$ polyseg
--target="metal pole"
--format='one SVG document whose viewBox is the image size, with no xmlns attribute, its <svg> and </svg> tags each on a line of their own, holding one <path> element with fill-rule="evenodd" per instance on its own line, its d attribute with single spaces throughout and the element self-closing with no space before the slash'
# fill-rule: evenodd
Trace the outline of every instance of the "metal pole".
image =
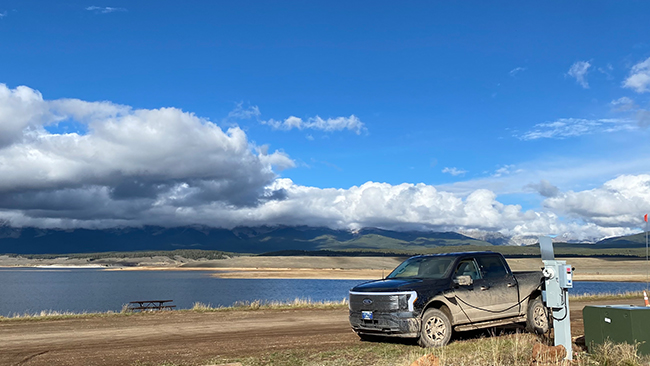
<svg viewBox="0 0 650 366">
<path fill-rule="evenodd" d="M 567 265 L 565 261 L 555 259 L 553 246 L 551 238 L 547 236 L 541 236 L 539 240 L 542 259 L 544 266 L 543 274 L 545 278 L 544 283 L 543 296 L 546 306 L 552 314 L 554 334 L 554 342 L 555 346 L 562 345 L 566 351 L 566 355 L 565 360 L 572 360 L 572 347 L 571 328 L 568 289 L 573 287 L 570 279 L 566 277 L 571 275 L 571 266 Z M 565 280 L 561 281 L 560 276 Z"/>
</svg>

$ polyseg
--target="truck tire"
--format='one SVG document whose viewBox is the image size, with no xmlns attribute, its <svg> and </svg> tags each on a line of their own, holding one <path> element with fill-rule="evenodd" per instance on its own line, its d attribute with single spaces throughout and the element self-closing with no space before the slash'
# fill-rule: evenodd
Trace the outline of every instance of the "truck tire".
<svg viewBox="0 0 650 366">
<path fill-rule="evenodd" d="M 450 340 L 452 332 L 452 325 L 448 315 L 440 309 L 431 308 L 426 310 L 422 318 L 419 342 L 420 346 L 428 348 L 431 347 L 441 347 L 446 345 Z"/>
<path fill-rule="evenodd" d="M 528 304 L 527 314 L 526 321 L 526 328 L 529 332 L 537 334 L 543 334 L 549 331 L 549 325 L 548 310 L 542 302 L 541 297 L 537 297 L 530 300 Z"/>
</svg>

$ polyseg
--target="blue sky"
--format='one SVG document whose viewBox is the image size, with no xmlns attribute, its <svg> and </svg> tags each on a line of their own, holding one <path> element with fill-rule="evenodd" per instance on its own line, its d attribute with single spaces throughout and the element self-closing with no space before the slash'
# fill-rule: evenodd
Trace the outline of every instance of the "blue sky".
<svg viewBox="0 0 650 366">
<path fill-rule="evenodd" d="M 579 224 L 637 230 L 641 222 L 635 219 L 602 222 L 602 212 L 588 214 L 564 201 L 560 204 L 537 192 L 542 180 L 563 193 L 589 194 L 592 190 L 612 191 L 602 185 L 625 174 L 644 180 L 650 161 L 644 142 L 648 136 L 650 100 L 644 76 L 650 73 L 643 63 L 650 58 L 650 4 L 641 1 L 513 3 L 509 2 L 243 2 L 95 2 L 3 1 L 0 7 L 0 81 L 11 91 L 22 84 L 41 93 L 44 100 L 54 101 L 67 98 L 129 106 L 134 110 L 175 107 L 218 125 L 223 130 L 238 125 L 253 146 L 266 145 L 293 160 L 293 167 L 273 168 L 277 178 L 287 178 L 300 187 L 348 189 L 371 181 L 392 185 L 423 183 L 463 200 L 477 190 L 488 189 L 502 205 L 520 205 L 522 211 L 547 212 Z M 87 135 L 88 123 L 69 116 L 46 125 L 48 133 L 78 132 Z M 357 117 L 349 128 L 323 128 L 334 119 L 350 124 L 351 116 Z M 291 116 L 302 119 L 302 129 L 280 124 Z M 649 203 L 627 210 L 634 218 L 649 207 Z M 314 123 L 319 116 L 324 124 Z"/>
</svg>

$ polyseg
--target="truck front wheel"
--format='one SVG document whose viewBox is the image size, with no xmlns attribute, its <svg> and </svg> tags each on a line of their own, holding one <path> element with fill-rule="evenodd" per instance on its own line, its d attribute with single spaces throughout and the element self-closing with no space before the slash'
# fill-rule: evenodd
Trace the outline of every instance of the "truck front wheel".
<svg viewBox="0 0 650 366">
<path fill-rule="evenodd" d="M 446 345 L 450 341 L 452 330 L 452 324 L 447 314 L 439 309 L 432 308 L 425 311 L 422 321 L 420 333 L 419 344 L 423 347 L 441 347 Z"/>
<path fill-rule="evenodd" d="M 538 334 L 542 334 L 546 333 L 549 329 L 548 309 L 544 305 L 540 297 L 538 297 L 529 301 L 528 305 L 526 321 L 526 327 L 528 331 L 534 333 Z"/>
</svg>

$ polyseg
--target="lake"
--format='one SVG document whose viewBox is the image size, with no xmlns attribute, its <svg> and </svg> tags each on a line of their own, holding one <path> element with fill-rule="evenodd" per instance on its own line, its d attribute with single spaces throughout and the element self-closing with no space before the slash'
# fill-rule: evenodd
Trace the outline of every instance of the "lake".
<svg viewBox="0 0 650 366">
<path fill-rule="evenodd" d="M 142 300 L 173 300 L 178 309 L 191 308 L 196 301 L 217 306 L 229 306 L 239 301 L 267 300 L 272 301 L 290 301 L 298 298 L 319 301 L 339 301 L 347 297 L 348 289 L 365 280 L 270 279 L 223 279 L 211 277 L 212 271 L 107 271 L 100 269 L 0 268 L 0 315 L 5 316 L 49 310 L 77 312 L 93 312 L 120 311 L 123 305 L 131 301 Z M 632 291 L 640 291 L 646 288 L 646 283 L 622 282 L 574 282 L 574 289 L 569 292 L 576 294 L 617 293 Z"/>
</svg>

